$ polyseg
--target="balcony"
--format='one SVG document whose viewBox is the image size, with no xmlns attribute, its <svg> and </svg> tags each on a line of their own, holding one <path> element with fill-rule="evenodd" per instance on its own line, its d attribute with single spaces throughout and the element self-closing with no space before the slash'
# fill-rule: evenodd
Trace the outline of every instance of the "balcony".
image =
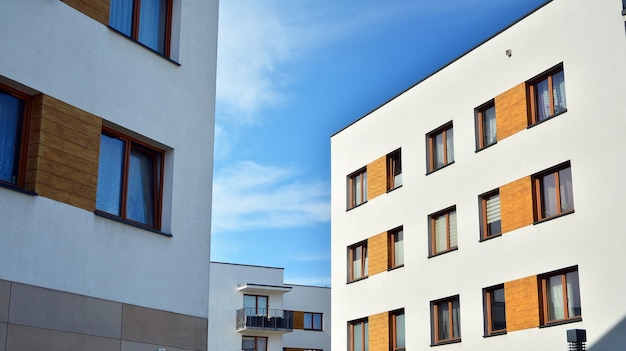
<svg viewBox="0 0 626 351">
<path fill-rule="evenodd" d="M 265 309 L 243 308 L 236 311 L 236 327 L 238 332 L 246 331 L 248 333 L 252 332 L 259 335 L 276 334 L 282 334 L 290 332 L 293 330 L 293 315 L 292 311 L 288 311 L 275 309 Z"/>
</svg>

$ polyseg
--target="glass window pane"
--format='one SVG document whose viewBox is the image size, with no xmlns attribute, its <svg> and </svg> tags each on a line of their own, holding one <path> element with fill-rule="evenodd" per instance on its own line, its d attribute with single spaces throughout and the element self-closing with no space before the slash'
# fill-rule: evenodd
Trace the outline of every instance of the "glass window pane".
<svg viewBox="0 0 626 351">
<path fill-rule="evenodd" d="M 313 329 L 313 317 L 311 313 L 304 313 L 304 329 Z"/>
<path fill-rule="evenodd" d="M 267 351 L 267 339 L 263 337 L 257 337 L 256 340 L 257 347 L 256 351 Z"/>
<path fill-rule="evenodd" d="M 362 351 L 363 349 L 363 327 L 361 323 L 358 323 L 353 325 L 353 335 L 354 351 Z"/>
<path fill-rule="evenodd" d="M 456 212 L 454 211 L 449 214 L 448 219 L 450 242 L 450 247 L 448 248 L 452 248 L 457 247 L 457 229 Z"/>
<path fill-rule="evenodd" d="M 434 160 L 433 161 L 434 169 L 438 169 L 444 165 L 444 145 L 443 134 L 439 132 L 434 138 L 433 152 L 433 156 Z"/>
<path fill-rule="evenodd" d="M 405 346 L 405 318 L 404 314 L 397 314 L 396 316 L 395 314 L 396 330 L 396 348 L 404 348 Z"/>
<path fill-rule="evenodd" d="M 268 313 L 267 309 L 268 307 L 268 297 L 266 296 L 257 296 L 257 314 L 260 315 L 266 316 Z"/>
<path fill-rule="evenodd" d="M 549 94 L 548 85 L 548 81 L 549 80 L 545 79 L 540 82 L 536 84 L 535 89 L 536 113 L 536 117 L 537 122 L 545 120 L 547 118 L 551 115 L 550 110 Z"/>
<path fill-rule="evenodd" d="M 111 0 L 109 18 L 109 23 L 111 27 L 130 37 L 132 34 L 133 3 L 134 1 L 124 0 Z"/>
<path fill-rule="evenodd" d="M 14 184 L 17 182 L 17 177 L 21 138 L 22 120 L 24 105 L 23 101 L 8 94 L 0 92 L 0 180 Z"/>
<path fill-rule="evenodd" d="M 483 146 L 487 146 L 492 144 L 496 142 L 496 123 L 495 106 L 491 106 L 482 112 L 483 122 Z"/>
<path fill-rule="evenodd" d="M 133 147 L 130 153 L 127 196 L 127 218 L 142 223 L 152 226 L 155 226 L 155 201 L 154 197 L 155 193 L 155 160 L 153 156 L 143 152 Z"/>
<path fill-rule="evenodd" d="M 553 89 L 554 109 L 555 114 L 557 114 L 565 111 L 567 107 L 566 106 L 565 83 L 564 80 L 564 75 L 563 70 L 553 75 L 552 80 Z"/>
<path fill-rule="evenodd" d="M 119 139 L 103 134 L 101 134 L 98 173 L 97 196 L 96 209 L 119 216 L 121 215 L 121 198 L 125 142 Z"/>
<path fill-rule="evenodd" d="M 564 312 L 563 298 L 562 275 L 558 275 L 547 278 L 547 288 L 548 318 L 550 321 L 563 319 L 565 317 Z"/>
<path fill-rule="evenodd" d="M 573 272 L 566 273 L 567 290 L 568 314 L 570 318 L 582 315 L 581 310 L 581 306 L 579 289 L 579 285 L 578 272 L 577 271 Z"/>
<path fill-rule="evenodd" d="M 452 302 L 452 307 L 453 319 L 452 323 L 453 327 L 453 338 L 460 338 L 461 336 L 460 323 L 460 309 L 459 302 L 457 298 L 454 298 Z"/>
<path fill-rule="evenodd" d="M 557 213 L 556 192 L 555 177 L 554 172 L 543 177 L 541 182 L 542 184 L 542 214 L 544 218 L 556 215 Z"/>
<path fill-rule="evenodd" d="M 403 235 L 403 231 L 401 230 L 394 234 L 394 266 L 398 266 L 404 264 Z"/>
<path fill-rule="evenodd" d="M 438 304 L 438 312 L 437 316 L 438 322 L 438 340 L 447 340 L 451 338 L 450 327 L 449 311 L 448 302 Z"/>
<path fill-rule="evenodd" d="M 166 0 L 141 0 L 139 26 L 138 41 L 158 52 L 164 53 L 165 33 L 166 20 L 167 2 Z"/>
<path fill-rule="evenodd" d="M 454 161 L 454 139 L 453 128 L 451 128 L 446 131 L 446 141 L 447 157 L 446 164 L 450 163 Z"/>
<path fill-rule="evenodd" d="M 491 327 L 493 331 L 502 330 L 506 329 L 505 301 L 504 292 L 504 288 L 499 288 L 491 291 L 491 314 L 492 325 Z"/>
<path fill-rule="evenodd" d="M 357 279 L 361 277 L 362 276 L 362 272 L 361 267 L 362 267 L 361 260 L 361 246 L 351 249 L 352 253 L 352 277 L 353 279 Z"/>
<path fill-rule="evenodd" d="M 313 316 L 313 329 L 320 330 L 322 329 L 322 314 L 318 313 L 314 313 Z"/>
<path fill-rule="evenodd" d="M 363 349 L 364 351 L 368 351 L 369 349 L 369 342 L 368 321 L 366 321 L 364 322 L 363 331 L 364 336 Z"/>
<path fill-rule="evenodd" d="M 256 314 L 256 296 L 248 295 L 244 295 L 244 304 L 245 312 L 247 316 L 255 316 Z"/>
<path fill-rule="evenodd" d="M 244 337 L 246 336 L 242 337 L 242 349 L 246 351 L 253 350 L 255 350 L 255 338 L 253 337 Z"/>
<path fill-rule="evenodd" d="M 570 211 L 574 209 L 573 198 L 572 177 L 571 172 L 571 168 L 567 168 L 559 171 L 560 200 L 561 204 L 561 212 L 565 212 Z"/>
<path fill-rule="evenodd" d="M 435 239 L 434 237 L 435 245 L 435 253 L 438 253 L 447 250 L 447 238 L 446 236 L 447 232 L 446 228 L 447 224 L 446 221 L 446 217 L 447 216 L 443 215 L 436 218 L 435 223 L 434 233 Z"/>
</svg>

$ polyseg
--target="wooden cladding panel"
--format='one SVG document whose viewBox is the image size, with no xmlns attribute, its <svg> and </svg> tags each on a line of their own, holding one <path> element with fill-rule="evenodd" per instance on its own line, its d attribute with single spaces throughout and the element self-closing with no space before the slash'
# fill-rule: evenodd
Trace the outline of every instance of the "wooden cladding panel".
<svg viewBox="0 0 626 351">
<path fill-rule="evenodd" d="M 496 119 L 497 139 L 499 141 L 527 128 L 528 124 L 528 108 L 526 90 L 526 83 L 522 83 L 501 94 L 495 98 Z"/>
<path fill-rule="evenodd" d="M 388 267 L 388 235 L 386 231 L 382 233 L 369 238 L 368 239 L 368 275 L 371 276 L 383 272 L 387 271 Z"/>
<path fill-rule="evenodd" d="M 505 233 L 534 223 L 533 203 L 532 190 L 532 178 L 529 176 L 514 181 L 499 188 L 500 194 L 501 218 L 502 232 Z"/>
<path fill-rule="evenodd" d="M 105 25 L 109 25 L 110 0 L 60 0 L 80 12 Z"/>
<path fill-rule="evenodd" d="M 100 118 L 48 96 L 42 95 L 35 98 L 33 102 L 33 111 L 29 142 L 26 178 L 26 188 L 43 196 L 91 211 L 95 209 L 99 154 L 99 145 L 102 123 Z"/>
<path fill-rule="evenodd" d="M 539 302 L 538 283 L 536 275 L 520 279 L 504 283 L 505 295 L 506 322 L 507 332 L 538 327 L 540 323 L 539 308 Z"/>
<path fill-rule="evenodd" d="M 304 329 L 304 312 L 298 311 L 294 311 L 293 314 L 293 329 L 297 329 L 301 330 Z"/>
<path fill-rule="evenodd" d="M 388 350 L 389 348 L 390 342 L 389 338 L 390 334 L 389 329 L 389 313 L 387 312 L 376 314 L 368 317 L 369 346 L 369 350 Z"/>
<path fill-rule="evenodd" d="M 368 189 L 368 201 L 382 194 L 386 193 L 387 189 L 387 184 L 386 155 L 380 158 L 367 165 Z"/>
</svg>

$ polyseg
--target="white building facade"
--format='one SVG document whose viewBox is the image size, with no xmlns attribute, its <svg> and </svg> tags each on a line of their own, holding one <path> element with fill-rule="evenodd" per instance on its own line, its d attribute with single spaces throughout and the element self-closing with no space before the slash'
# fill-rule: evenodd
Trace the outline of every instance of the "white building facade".
<svg viewBox="0 0 626 351">
<path fill-rule="evenodd" d="M 210 282 L 209 333 L 209 350 L 282 351 L 330 351 L 331 331 L 330 288 L 322 287 L 285 284 L 283 280 L 284 269 L 280 268 L 215 262 L 210 262 L 211 278 Z"/>
<path fill-rule="evenodd" d="M 585 330 L 587 350 L 618 350 L 626 346 L 626 310 L 621 301 L 626 292 L 623 270 L 626 260 L 623 250 L 625 224 L 607 219 L 621 216 L 626 206 L 618 197 L 626 170 L 621 162 L 626 140 L 623 136 L 626 126 L 626 58 L 625 3 L 619 0 L 553 0 L 331 137 L 332 233 L 332 347 L 334 351 L 430 350 L 563 350 L 568 347 L 567 330 Z"/>
<path fill-rule="evenodd" d="M 8 0 L 0 2 L 0 157 L 0 351 L 57 350 L 207 350 L 209 261 L 218 5 L 218 0 L 194 1 L 168 0 L 147 1 L 93 0 Z"/>
</svg>

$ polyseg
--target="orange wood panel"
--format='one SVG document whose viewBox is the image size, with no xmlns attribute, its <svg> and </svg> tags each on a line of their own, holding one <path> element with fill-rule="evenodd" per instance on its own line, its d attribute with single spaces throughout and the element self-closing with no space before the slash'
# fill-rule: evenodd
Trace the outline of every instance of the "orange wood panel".
<svg viewBox="0 0 626 351">
<path fill-rule="evenodd" d="M 512 182 L 500 187 L 501 214 L 502 234 L 531 224 L 534 222 L 532 188 L 532 178 L 528 176 Z"/>
<path fill-rule="evenodd" d="M 376 351 L 382 351 L 389 350 L 390 341 L 389 338 L 390 335 L 389 330 L 389 313 L 387 312 L 376 314 L 368 317 L 369 346 L 369 350 Z"/>
<path fill-rule="evenodd" d="M 528 124 L 528 109 L 526 89 L 526 83 L 522 83 L 499 95 L 495 99 L 497 138 L 498 142 L 499 141 L 523 130 L 527 128 Z"/>
<path fill-rule="evenodd" d="M 538 283 L 536 275 L 504 283 L 505 296 L 506 323 L 508 332 L 538 327 L 540 323 L 539 308 L 539 300 Z"/>
<path fill-rule="evenodd" d="M 387 231 L 379 234 L 372 237 L 368 238 L 368 275 L 371 276 L 383 272 L 387 271 L 388 267 L 388 238 Z"/>
<path fill-rule="evenodd" d="M 368 197 L 368 201 L 382 194 L 386 193 L 387 189 L 387 182 L 386 159 L 386 155 L 380 158 L 367 165 Z"/>
</svg>

